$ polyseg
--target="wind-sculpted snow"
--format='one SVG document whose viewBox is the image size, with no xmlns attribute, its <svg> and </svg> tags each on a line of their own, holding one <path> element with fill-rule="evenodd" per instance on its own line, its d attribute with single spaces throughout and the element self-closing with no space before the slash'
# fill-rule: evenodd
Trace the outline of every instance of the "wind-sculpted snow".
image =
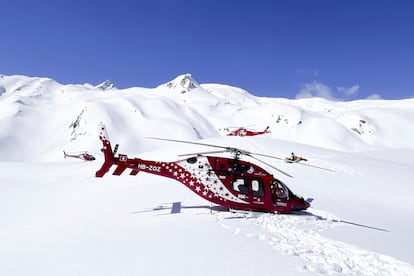
<svg viewBox="0 0 414 276">
<path fill-rule="evenodd" d="M 400 261 L 392 257 L 375 253 L 341 241 L 325 237 L 323 232 L 327 229 L 337 227 L 342 227 L 344 223 L 339 219 L 328 213 L 310 208 L 309 212 L 305 212 L 291 215 L 263 214 L 250 214 L 237 213 L 233 214 L 223 213 L 216 214 L 217 222 L 221 226 L 235 234 L 244 236 L 248 238 L 258 239 L 284 254 L 293 256 L 303 260 L 303 270 L 313 272 L 320 274 L 337 275 L 394 275 L 398 276 L 407 275 L 405 276 L 414 275 L 414 266 Z M 375 229 L 378 231 L 387 231 L 382 229 Z"/>
</svg>

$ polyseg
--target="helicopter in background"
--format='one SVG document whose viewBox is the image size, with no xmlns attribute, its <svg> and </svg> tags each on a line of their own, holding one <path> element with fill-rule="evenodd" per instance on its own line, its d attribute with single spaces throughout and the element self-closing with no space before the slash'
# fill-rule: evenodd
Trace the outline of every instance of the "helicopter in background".
<svg viewBox="0 0 414 276">
<path fill-rule="evenodd" d="M 242 159 L 243 156 L 247 156 L 270 167 L 287 176 L 292 176 L 257 157 L 268 157 L 283 160 L 285 159 L 258 153 L 254 153 L 236 148 L 186 141 L 158 138 L 150 139 L 212 147 L 219 150 L 179 155 L 187 157 L 174 162 L 164 161 L 145 160 L 140 158 L 131 158 L 124 154 L 115 155 L 108 137 L 105 126 L 101 123 L 99 137 L 103 145 L 104 162 L 99 170 L 95 172 L 95 177 L 103 177 L 114 164 L 116 167 L 112 175 L 120 175 L 128 169 L 130 175 L 137 175 L 140 171 L 173 179 L 183 184 L 199 196 L 210 202 L 230 209 L 276 213 L 286 213 L 308 209 L 310 203 L 303 198 L 296 195 L 281 181 L 257 164 Z M 230 158 L 212 156 L 208 154 L 222 153 L 230 153 Z"/>
<path fill-rule="evenodd" d="M 68 154 L 64 151 L 63 150 L 65 160 L 67 157 L 80 159 L 86 161 L 94 161 L 96 158 L 92 155 L 86 152 L 86 151 L 82 153 L 76 154 Z"/>
<path fill-rule="evenodd" d="M 249 129 L 245 127 L 239 127 L 234 130 L 230 131 L 230 129 L 229 127 L 222 129 L 229 132 L 226 136 L 238 136 L 242 137 L 247 136 L 253 136 L 260 135 L 268 133 L 270 133 L 269 128 L 269 126 L 268 126 L 262 131 L 257 131 Z"/>
</svg>

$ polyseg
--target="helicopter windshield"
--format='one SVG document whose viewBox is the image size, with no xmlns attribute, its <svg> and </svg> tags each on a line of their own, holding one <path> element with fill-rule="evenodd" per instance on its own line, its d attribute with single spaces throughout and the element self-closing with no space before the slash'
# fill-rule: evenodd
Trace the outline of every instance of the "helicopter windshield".
<svg viewBox="0 0 414 276">
<path fill-rule="evenodd" d="M 285 200 L 289 199 L 289 191 L 287 187 L 281 182 L 277 180 L 274 180 L 272 183 L 271 188 L 272 186 L 272 194 L 274 199 L 285 199 Z"/>
</svg>

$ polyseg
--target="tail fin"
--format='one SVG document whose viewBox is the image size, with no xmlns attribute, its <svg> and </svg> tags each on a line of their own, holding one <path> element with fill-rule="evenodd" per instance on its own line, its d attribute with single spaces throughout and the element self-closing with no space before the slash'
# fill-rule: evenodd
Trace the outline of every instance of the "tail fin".
<svg viewBox="0 0 414 276">
<path fill-rule="evenodd" d="M 264 133 L 270 133 L 269 128 L 269 126 L 267 126 L 264 131 Z"/>
<path fill-rule="evenodd" d="M 103 146 L 102 150 L 104 154 L 104 162 L 102 166 L 96 173 L 96 177 L 103 177 L 109 170 L 111 166 L 117 163 L 117 161 L 112 150 L 108 135 L 107 134 L 106 129 L 104 124 L 100 123 L 99 129 L 100 127 L 99 137 L 103 144 Z"/>
</svg>

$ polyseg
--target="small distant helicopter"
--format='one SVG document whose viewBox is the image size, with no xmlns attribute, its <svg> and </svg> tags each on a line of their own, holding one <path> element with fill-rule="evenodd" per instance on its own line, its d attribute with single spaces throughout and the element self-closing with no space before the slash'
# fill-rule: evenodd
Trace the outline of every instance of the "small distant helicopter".
<svg viewBox="0 0 414 276">
<path fill-rule="evenodd" d="M 219 149 L 214 151 L 185 154 L 179 156 L 189 156 L 184 159 L 172 162 L 147 160 L 136 158 L 130 158 L 124 154 L 115 155 L 113 151 L 104 125 L 101 123 L 99 137 L 103 144 L 104 162 L 101 167 L 96 173 L 96 177 L 103 177 L 113 165 L 117 166 L 112 174 L 121 175 L 126 169 L 130 169 L 130 175 L 137 175 L 140 171 L 173 179 L 183 184 L 195 193 L 206 200 L 229 209 L 276 213 L 286 213 L 308 209 L 311 203 L 294 194 L 287 186 L 264 169 L 257 165 L 247 161 L 241 160 L 242 156 L 247 156 L 266 165 L 287 176 L 293 177 L 287 173 L 256 157 L 257 156 L 268 157 L 283 160 L 285 159 L 258 153 L 254 153 L 236 148 L 186 141 L 158 138 L 150 138 L 152 139 L 213 147 Z M 207 154 L 221 153 L 230 152 L 231 158 L 212 156 Z M 118 143 L 115 148 L 118 149 Z"/>
<path fill-rule="evenodd" d="M 268 126 L 262 131 L 258 131 L 250 130 L 244 127 L 240 127 L 232 131 L 225 136 L 239 136 L 243 137 L 244 136 L 254 136 L 263 134 L 268 133 L 270 133 L 269 128 L 269 126 Z"/>
<path fill-rule="evenodd" d="M 86 161 L 94 161 L 96 158 L 92 155 L 86 152 L 85 152 L 78 154 L 68 154 L 64 151 L 63 150 L 64 156 L 64 158 L 70 157 L 73 158 L 77 158 Z"/>
</svg>

